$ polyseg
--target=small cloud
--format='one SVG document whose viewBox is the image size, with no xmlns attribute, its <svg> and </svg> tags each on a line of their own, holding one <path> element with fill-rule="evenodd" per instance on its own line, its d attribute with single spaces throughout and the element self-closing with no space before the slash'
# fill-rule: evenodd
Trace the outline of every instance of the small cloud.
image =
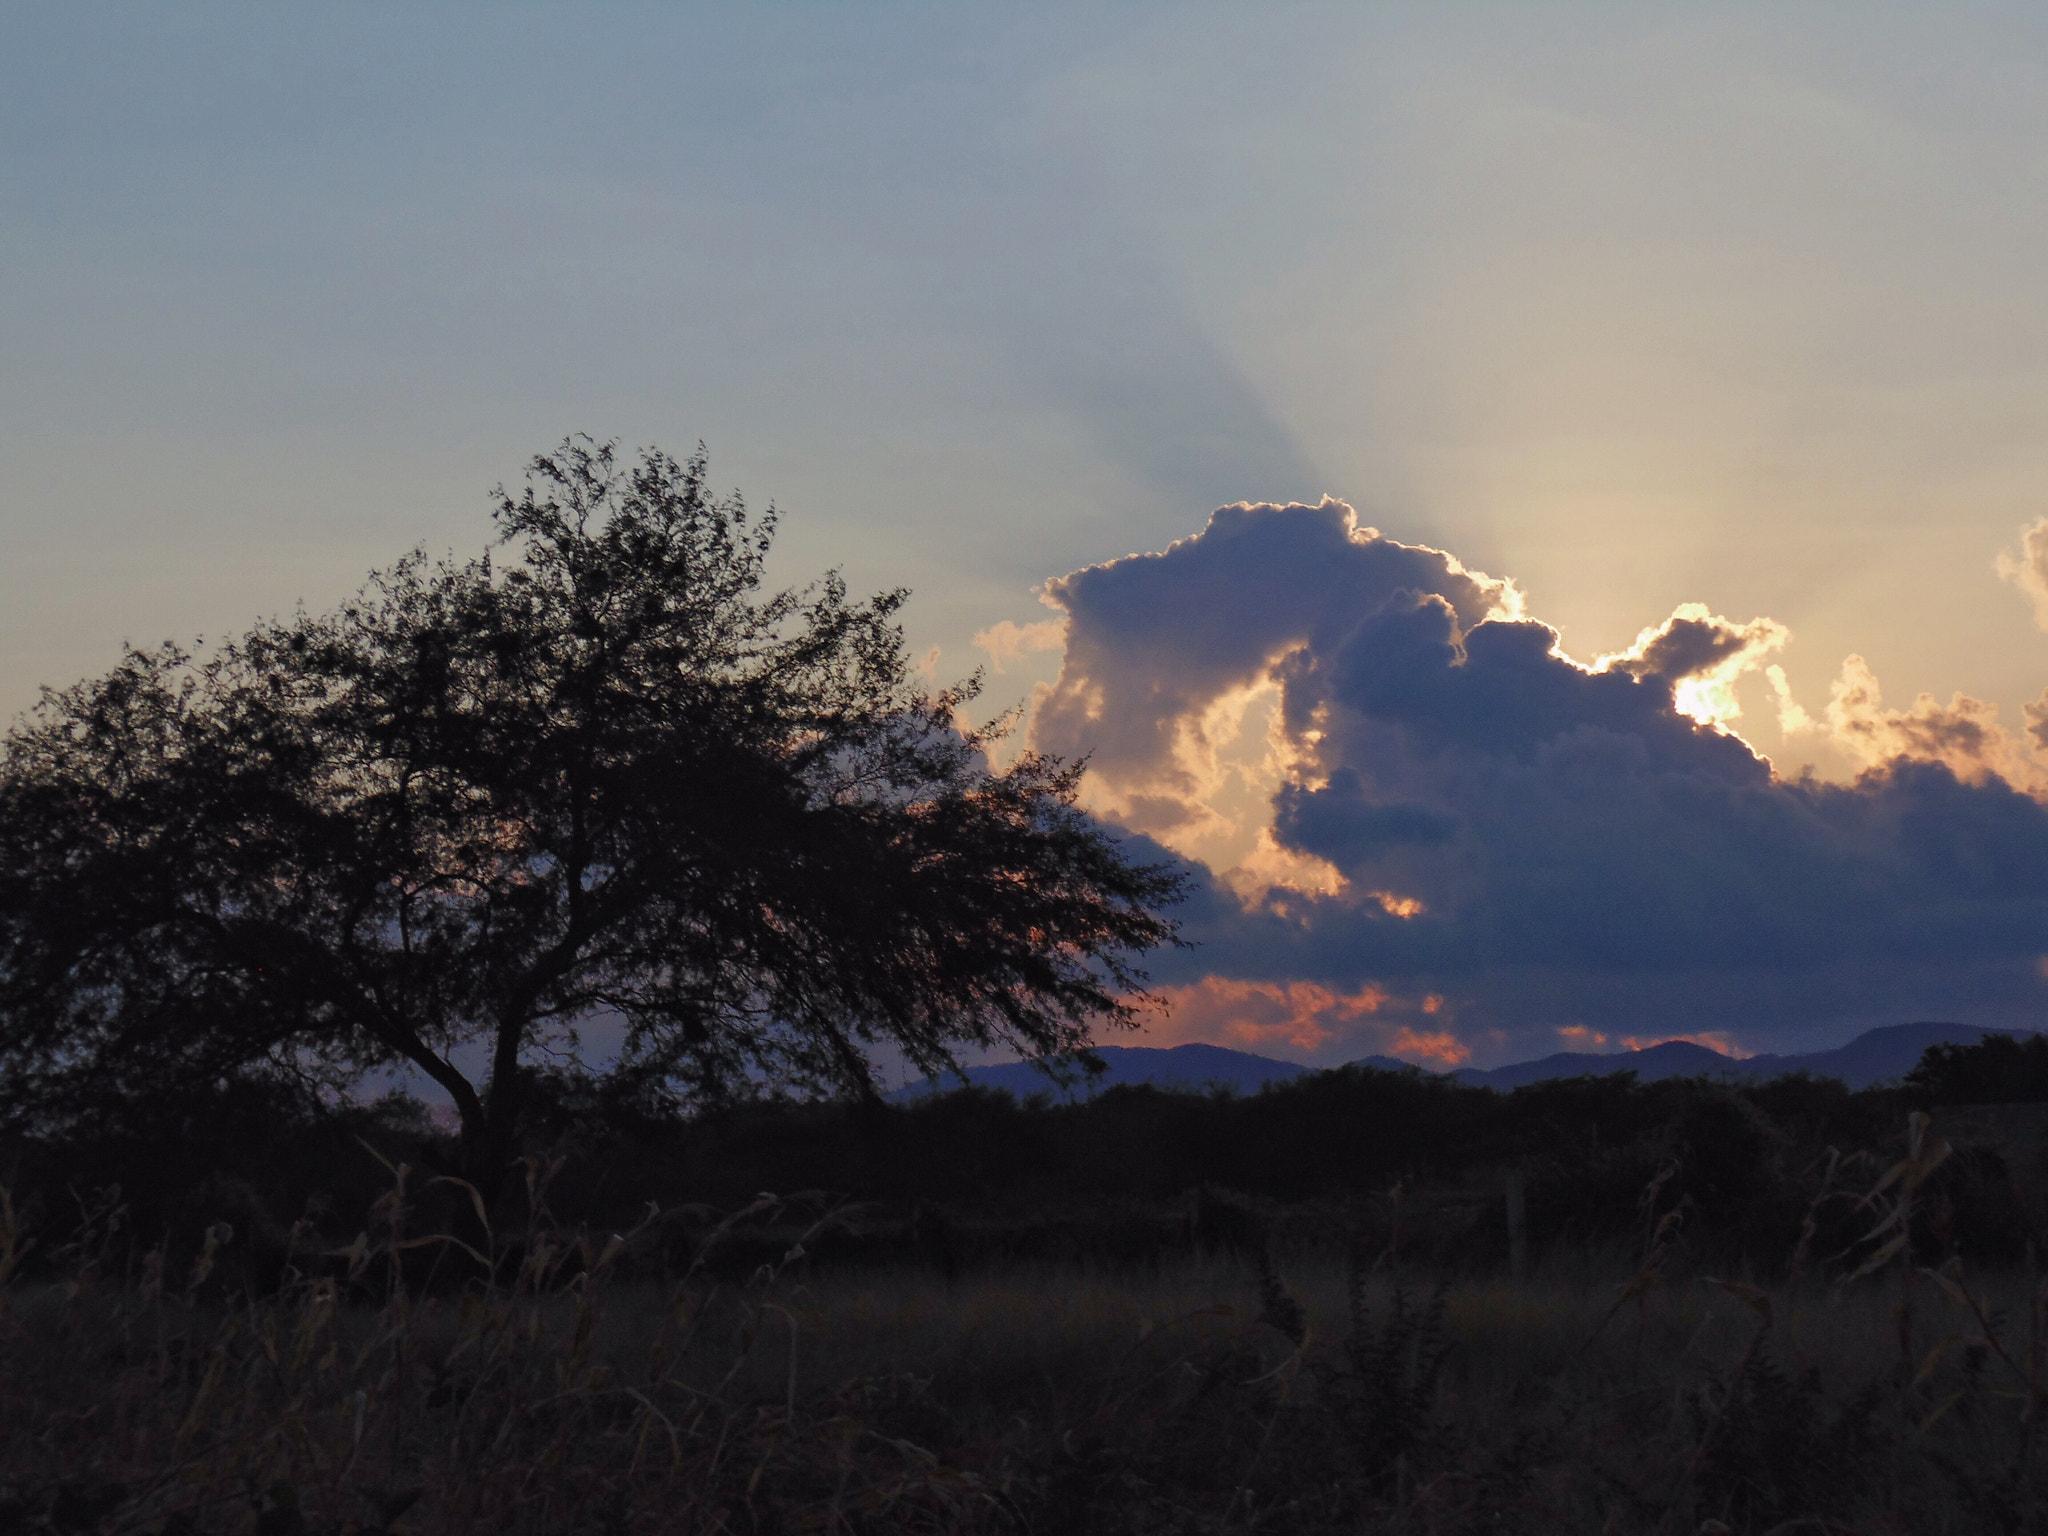
<svg viewBox="0 0 2048 1536">
<path fill-rule="evenodd" d="M 1774 663 L 1763 670 L 1772 689 L 1778 712 L 1778 721 L 1781 732 L 1787 736 L 1817 730 L 1816 723 L 1794 697 L 1783 667 Z"/>
<path fill-rule="evenodd" d="M 941 648 L 934 645 L 919 659 L 914 668 L 915 674 L 929 682 L 935 679 L 941 655 Z"/>
<path fill-rule="evenodd" d="M 2035 700 L 2022 706 L 2027 733 L 2039 751 L 2048 752 L 2048 689 L 2044 689 L 2043 693 Z"/>
<path fill-rule="evenodd" d="M 2031 788 L 2040 778 L 2039 769 L 2029 763 L 1997 721 L 1997 705 L 1957 692 L 1945 706 L 1928 693 L 1921 693 L 1908 710 L 1885 707 L 1877 679 L 1861 654 L 1846 657 L 1824 714 L 1833 739 L 1873 768 L 1901 759 L 1943 763 L 1960 778 L 1977 783 L 1997 776 L 2020 788 Z M 2042 742 L 2048 710 L 2039 702 L 2025 707 L 2029 732 Z"/>
<path fill-rule="evenodd" d="M 2034 605 L 2036 627 L 2048 632 L 2048 518 L 2041 518 L 2021 529 L 2021 551 L 2018 557 L 2003 551 L 1995 557 L 1994 568 L 2001 578 L 2012 582 L 2031 598 Z"/>
<path fill-rule="evenodd" d="M 1404 1025 L 1393 1038 L 1388 1053 L 1405 1058 L 1416 1057 L 1447 1070 L 1461 1065 L 1471 1057 L 1471 1050 L 1448 1032 L 1419 1032 Z"/>
<path fill-rule="evenodd" d="M 1557 1034 L 1569 1043 L 1578 1046 L 1606 1046 L 1609 1036 L 1583 1025 L 1558 1027 Z"/>
<path fill-rule="evenodd" d="M 1642 630 L 1630 649 L 1600 658 L 1595 670 L 1623 672 L 1638 678 L 1658 677 L 1671 684 L 1676 711 L 1701 723 L 1721 726 L 1741 716 L 1734 689 L 1741 676 L 1761 666 L 1767 656 L 1783 648 L 1791 633 L 1785 625 L 1763 616 L 1742 625 L 1709 611 L 1702 603 L 1684 603 L 1663 624 Z M 1772 666 L 1769 670 L 1782 683 L 1782 669 Z"/>
<path fill-rule="evenodd" d="M 1444 1031 L 1416 1035 L 1405 1025 L 1398 1026 L 1390 1041 L 1386 1031 L 1401 1015 L 1434 1014 L 1443 1006 L 1441 997 L 1406 1001 L 1376 982 L 1348 991 L 1309 980 L 1269 981 L 1209 975 L 1191 985 L 1160 987 L 1170 1017 L 1151 1032 L 1175 1041 L 1201 1041 L 1257 1051 L 1282 1044 L 1313 1053 L 1340 1041 L 1347 1054 L 1382 1052 L 1406 1053 L 1455 1064 L 1470 1055 L 1465 1047 Z"/>
<path fill-rule="evenodd" d="M 1427 910 L 1426 904 L 1419 898 L 1399 895 L 1390 891 L 1376 890 L 1369 893 L 1370 897 L 1389 915 L 1405 921 L 1422 914 Z"/>
<path fill-rule="evenodd" d="M 1067 625 L 1066 619 L 1049 619 L 1022 625 L 1006 619 L 973 635 L 973 644 L 987 652 L 995 671 L 1001 674 L 1027 654 L 1055 651 L 1064 647 Z"/>
</svg>

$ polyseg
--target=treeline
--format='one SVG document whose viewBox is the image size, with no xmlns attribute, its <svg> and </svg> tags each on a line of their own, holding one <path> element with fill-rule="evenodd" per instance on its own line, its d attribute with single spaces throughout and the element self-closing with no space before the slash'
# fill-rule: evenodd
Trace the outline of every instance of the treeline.
<svg viewBox="0 0 2048 1536">
<path fill-rule="evenodd" d="M 1981 1046 L 1932 1050 L 1905 1085 L 1851 1092 L 1835 1081 L 1796 1075 L 1750 1085 L 1683 1079 L 1642 1084 L 1629 1073 L 1546 1082 L 1503 1093 L 1421 1074 L 1344 1067 L 1243 1096 L 1116 1088 L 1071 1105 L 969 1088 L 908 1104 L 765 1101 L 685 1116 L 647 1080 L 550 1074 L 530 1081 L 522 1146 L 556 1227 L 626 1232 L 660 1209 L 645 1260 L 652 1270 L 693 1249 L 695 1228 L 678 1212 L 735 1210 L 762 1192 L 816 1192 L 815 1204 L 848 1209 L 819 1262 L 931 1262 L 945 1268 L 1043 1260 L 1146 1262 L 1178 1248 L 1268 1248 L 1277 1253 L 1357 1247 L 1450 1270 L 1482 1271 L 1509 1258 L 1509 1184 L 1518 1186 L 1525 1241 L 1535 1253 L 1638 1250 L 1659 1234 L 1703 1262 L 1767 1272 L 1855 1247 L 1861 1216 L 1855 1200 L 1900 1156 L 1912 1112 L 2048 1095 L 2048 1043 L 1991 1038 Z M 415 1230 L 460 1230 L 473 1216 L 456 1142 L 412 1099 L 334 1109 L 260 1085 L 227 1083 L 207 1099 L 143 1104 L 61 1143 L 15 1145 L 0 1163 L 28 1223 L 54 1236 L 98 1207 L 120 1210 L 132 1244 L 188 1244 L 217 1222 L 236 1228 L 248 1282 L 259 1285 L 284 1249 L 346 1244 L 406 1164 Z M 1921 1206 L 1927 1252 L 1962 1252 L 1973 1262 L 2014 1263 L 2043 1235 L 2022 1153 L 1963 1124 L 1956 1156 L 1935 1174 Z M 528 1181 L 508 1179 L 498 1227 L 517 1226 Z M 752 1259 L 746 1244 L 726 1244 L 736 1263 Z"/>
</svg>

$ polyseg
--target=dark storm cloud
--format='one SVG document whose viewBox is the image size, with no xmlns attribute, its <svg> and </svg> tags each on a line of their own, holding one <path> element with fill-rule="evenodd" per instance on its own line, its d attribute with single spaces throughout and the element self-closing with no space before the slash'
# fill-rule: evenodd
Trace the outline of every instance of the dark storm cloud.
<svg viewBox="0 0 2048 1536">
<path fill-rule="evenodd" d="M 1069 616 L 1066 655 L 1060 678 L 1036 703 L 1033 730 L 1037 746 L 1075 756 L 1086 751 L 1101 778 L 1155 805 L 1170 823 L 1176 801 L 1199 788 L 1179 749 L 1182 732 L 1200 729 L 1200 715 L 1220 697 L 1266 678 L 1281 659 L 1304 650 L 1311 655 L 1338 645 L 1363 614 L 1375 612 L 1398 594 L 1429 593 L 1467 625 L 1519 601 L 1508 584 L 1473 575 L 1440 551 L 1400 544 L 1358 527 L 1352 509 L 1330 498 L 1317 505 L 1238 504 L 1215 511 L 1203 533 L 1157 554 L 1133 555 L 1047 583 L 1046 598 Z"/>
<path fill-rule="evenodd" d="M 1455 817 L 1416 803 L 1379 803 L 1368 799 L 1366 785 L 1355 769 L 1345 767 L 1333 772 L 1327 785 L 1314 791 L 1292 784 L 1283 786 L 1275 797 L 1275 831 L 1282 843 L 1300 850 L 1311 850 L 1341 869 L 1358 867 L 1398 845 L 1436 846 L 1448 842 L 1459 827 Z"/>
<path fill-rule="evenodd" d="M 1756 646 L 1755 625 L 1741 629 L 1709 618 L 1680 613 L 1643 640 L 1633 652 L 1609 660 L 1606 670 L 1623 672 L 1635 677 L 1659 677 L 1672 682 L 1713 672 L 1741 659 Z"/>
<path fill-rule="evenodd" d="M 1188 911 L 1188 933 L 1203 945 L 1165 967 L 1176 983 L 1217 976 L 1319 983 L 1335 994 L 1383 988 L 1386 1005 L 1359 1011 L 1347 1039 L 1370 1044 L 1407 999 L 1484 1056 L 1526 1050 L 1580 1025 L 1612 1035 L 1723 1031 L 1756 1048 L 1818 1030 L 1927 1014 L 1986 1023 L 2038 1021 L 2048 940 L 2048 809 L 1973 757 L 1956 772 L 1953 708 L 1918 732 L 1874 696 L 1833 711 L 1842 731 L 1877 719 L 1890 755 L 1851 784 L 1780 778 L 1740 738 L 1681 710 L 1686 687 L 1757 661 L 1784 633 L 1766 620 L 1738 626 L 1691 607 L 1597 669 L 1564 657 L 1547 625 L 1497 616 L 1506 588 L 1440 554 L 1358 533 L 1330 504 L 1225 509 L 1198 539 L 1053 583 L 1076 637 L 1040 725 L 1048 740 L 1102 750 L 1128 804 L 1190 793 L 1190 775 L 1169 744 L 1220 695 L 1266 675 L 1279 686 L 1287 768 L 1273 798 L 1272 838 L 1304 867 L 1334 869 L 1339 881 L 1275 883 L 1245 900 L 1207 879 Z"/>
</svg>

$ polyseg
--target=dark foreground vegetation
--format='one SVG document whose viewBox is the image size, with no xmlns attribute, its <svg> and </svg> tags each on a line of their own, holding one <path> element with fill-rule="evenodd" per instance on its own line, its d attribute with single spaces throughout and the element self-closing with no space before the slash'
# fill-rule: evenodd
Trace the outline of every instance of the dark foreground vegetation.
<svg viewBox="0 0 2048 1536">
<path fill-rule="evenodd" d="M 1603 1531 L 2021 1532 L 2048 1528 L 2039 1414 L 2048 1394 L 2036 1121 L 2048 1105 L 1983 1105 L 1984 1057 L 1946 1052 L 1903 1087 L 1859 1093 L 1801 1078 L 1754 1086 L 1582 1079 L 1498 1094 L 1413 1075 L 1339 1071 L 1242 1099 L 1120 1090 L 1065 1108 L 965 1092 L 911 1107 L 771 1103 L 682 1118 L 626 1084 L 536 1078 L 524 1157 L 494 1204 L 456 1175 L 463 1149 L 404 1101 L 336 1114 L 232 1090 L 176 1123 L 10 1149 L 0 1248 L 0 1531 Z"/>
</svg>

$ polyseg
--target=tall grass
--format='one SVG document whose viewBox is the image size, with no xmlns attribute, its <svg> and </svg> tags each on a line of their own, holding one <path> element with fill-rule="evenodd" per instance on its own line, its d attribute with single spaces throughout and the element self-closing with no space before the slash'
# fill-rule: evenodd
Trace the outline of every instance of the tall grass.
<svg viewBox="0 0 2048 1536">
<path fill-rule="evenodd" d="M 281 1286 L 257 1294 L 227 1281 L 238 1235 L 216 1222 L 185 1257 L 128 1248 L 118 1194 L 87 1198 L 57 1252 L 32 1252 L 10 1197 L 0 1190 L 0 1530 L 137 1533 L 1182 1531 L 2023 1532 L 2048 1525 L 2039 1419 L 2048 1388 L 2048 1293 L 2031 1271 L 1979 1277 L 1915 1249 L 1914 1202 L 1946 1151 L 1919 1125 L 1901 1161 L 1837 1192 L 1868 1228 L 1855 1252 L 1811 1257 L 1777 1284 L 1684 1273 L 1652 1196 L 1635 1256 L 1551 1252 L 1525 1282 L 1471 1275 L 1446 1282 L 1374 1252 L 1345 1261 L 1185 1254 L 1148 1269 L 1049 1266 L 947 1277 L 910 1267 L 810 1272 L 816 1240 L 849 1216 L 821 1202 L 761 1201 L 704 1226 L 678 1279 L 655 1282 L 638 1265 L 659 1225 L 600 1235 L 562 1229 L 546 1213 L 546 1168 L 528 1164 L 528 1220 L 515 1233 L 494 1232 L 475 1190 L 442 1181 L 476 1219 L 462 1234 L 415 1231 L 418 1194 L 403 1166 L 356 1241 L 323 1249 L 301 1228 Z M 736 1278 L 712 1262 L 748 1231 L 785 1233 L 772 1258 Z"/>
</svg>

